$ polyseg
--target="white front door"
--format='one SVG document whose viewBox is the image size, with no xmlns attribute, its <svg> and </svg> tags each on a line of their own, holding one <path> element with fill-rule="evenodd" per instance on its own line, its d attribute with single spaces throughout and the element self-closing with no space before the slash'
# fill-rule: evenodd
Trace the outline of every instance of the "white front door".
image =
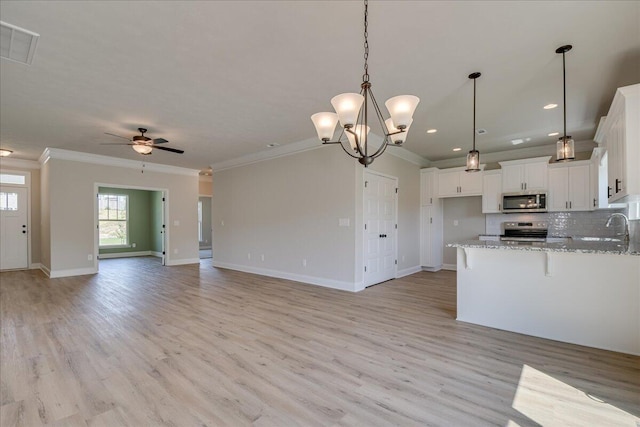
<svg viewBox="0 0 640 427">
<path fill-rule="evenodd" d="M 27 188 L 3 186 L 0 186 L 0 270 L 11 269 L 21 269 L 28 268 L 28 218 L 27 214 L 28 202 L 27 198 L 28 194 Z"/>
<path fill-rule="evenodd" d="M 395 278 L 396 274 L 396 226 L 397 222 L 396 201 L 397 179 L 383 176 L 369 172 L 365 172 L 364 177 L 365 182 L 364 193 L 364 221 L 365 227 L 364 238 L 365 242 L 364 249 L 364 285 L 369 286 Z"/>
</svg>

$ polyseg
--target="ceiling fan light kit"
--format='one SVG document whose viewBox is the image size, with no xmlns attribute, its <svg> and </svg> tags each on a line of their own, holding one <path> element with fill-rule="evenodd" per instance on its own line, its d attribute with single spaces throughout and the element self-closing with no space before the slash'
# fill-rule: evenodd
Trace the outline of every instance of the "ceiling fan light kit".
<svg viewBox="0 0 640 427">
<path fill-rule="evenodd" d="M 481 72 L 476 72 L 469 75 L 468 78 L 473 80 L 473 146 L 472 150 L 468 153 L 467 157 L 466 168 L 466 172 L 476 172 L 480 171 L 480 153 L 476 149 L 476 84 L 476 80 L 481 76 Z"/>
<path fill-rule="evenodd" d="M 368 64 L 369 47 L 368 40 L 368 1 L 364 0 L 364 72 L 362 80 L 360 93 L 346 93 L 335 96 L 330 100 L 335 112 L 321 112 L 310 116 L 322 144 L 339 144 L 348 155 L 358 160 L 365 168 L 384 152 L 389 145 L 396 146 L 401 146 L 406 139 L 407 133 L 412 121 L 412 117 L 419 101 L 418 97 L 411 95 L 401 95 L 390 98 L 385 104 L 391 117 L 385 121 L 372 91 L 369 79 Z M 369 113 L 375 115 L 379 122 L 381 131 L 384 136 L 381 144 L 377 148 L 369 146 L 369 133 L 371 128 L 368 123 Z M 338 120 L 343 130 L 337 139 L 331 142 Z M 346 134 L 346 140 L 342 137 Z"/>
<path fill-rule="evenodd" d="M 572 45 L 565 45 L 556 49 L 556 54 L 562 54 L 563 62 L 563 119 L 564 129 L 563 136 L 558 139 L 557 146 L 557 161 L 570 161 L 575 159 L 574 141 L 571 136 L 567 136 L 566 123 L 566 77 L 565 54 L 572 49 Z"/>
</svg>

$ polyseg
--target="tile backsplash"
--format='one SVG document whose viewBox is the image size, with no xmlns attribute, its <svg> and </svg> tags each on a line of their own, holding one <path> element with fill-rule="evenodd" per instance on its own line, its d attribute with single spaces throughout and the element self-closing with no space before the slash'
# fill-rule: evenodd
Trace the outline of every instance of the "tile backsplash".
<svg viewBox="0 0 640 427">
<path fill-rule="evenodd" d="M 609 216 L 616 211 L 628 215 L 628 208 L 620 209 L 605 209 L 588 212 L 561 212 L 539 213 L 505 214 L 486 214 L 486 234 L 503 234 L 502 222 L 514 222 L 546 221 L 549 226 L 549 236 L 565 237 L 574 236 L 611 237 L 625 232 L 622 219 L 615 219 L 611 227 L 607 228 L 605 225 Z M 632 240 L 640 242 L 640 221 L 630 221 L 630 232 Z"/>
</svg>

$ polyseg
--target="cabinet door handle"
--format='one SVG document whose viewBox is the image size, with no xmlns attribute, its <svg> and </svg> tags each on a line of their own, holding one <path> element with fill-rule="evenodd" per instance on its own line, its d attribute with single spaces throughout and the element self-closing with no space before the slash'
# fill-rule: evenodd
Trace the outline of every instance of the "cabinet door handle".
<svg viewBox="0 0 640 427">
<path fill-rule="evenodd" d="M 524 183 L 524 188 L 526 191 L 527 187 L 527 183 Z"/>
<path fill-rule="evenodd" d="M 430 224 L 432 224 L 433 220 L 432 222 L 432 217 L 430 217 Z"/>
<path fill-rule="evenodd" d="M 565 208 L 568 208 L 568 203 L 569 202 L 565 201 Z"/>
<path fill-rule="evenodd" d="M 617 193 L 621 191 L 620 187 L 619 187 L 621 183 L 621 180 L 617 179 L 615 181 L 615 192 Z"/>
<path fill-rule="evenodd" d="M 498 207 L 498 211 L 501 211 L 501 203 L 499 203 Z"/>
<path fill-rule="evenodd" d="M 593 207 L 596 207 L 596 198 L 594 198 L 593 201 Z"/>
<path fill-rule="evenodd" d="M 572 207 L 572 203 L 573 202 L 569 201 L 569 206 L 570 210 Z"/>
<path fill-rule="evenodd" d="M 432 198 L 430 198 L 430 204 L 432 204 Z"/>
<path fill-rule="evenodd" d="M 607 189 L 607 196 L 609 199 L 612 195 L 611 194 L 612 187 L 608 186 Z"/>
</svg>

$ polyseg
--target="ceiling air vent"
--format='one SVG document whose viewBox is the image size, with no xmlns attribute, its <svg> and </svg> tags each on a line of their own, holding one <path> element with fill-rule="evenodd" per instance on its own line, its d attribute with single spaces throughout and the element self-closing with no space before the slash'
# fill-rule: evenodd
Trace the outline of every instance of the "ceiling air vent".
<svg viewBox="0 0 640 427">
<path fill-rule="evenodd" d="M 479 135 L 483 135 L 487 133 L 487 130 L 485 129 L 476 129 L 476 133 Z"/>
<path fill-rule="evenodd" d="M 15 26 L 2 21 L 0 21 L 0 57 L 25 64 L 31 65 L 39 37 L 39 34 Z"/>
</svg>

